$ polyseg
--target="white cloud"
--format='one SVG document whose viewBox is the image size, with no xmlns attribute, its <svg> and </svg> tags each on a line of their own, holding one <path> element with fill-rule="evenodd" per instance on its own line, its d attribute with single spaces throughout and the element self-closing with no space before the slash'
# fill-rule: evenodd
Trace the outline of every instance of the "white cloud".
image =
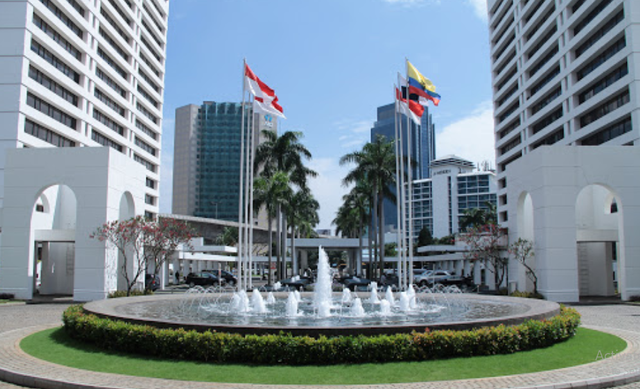
<svg viewBox="0 0 640 389">
<path fill-rule="evenodd" d="M 474 112 L 443 128 L 436 136 L 436 150 L 438 157 L 450 154 L 454 154 L 461 157 L 476 163 L 487 160 L 495 167 L 494 134 L 494 126 L 492 102 L 488 101 L 481 104 Z"/>
<path fill-rule="evenodd" d="M 333 127 L 339 131 L 342 135 L 339 136 L 340 146 L 341 148 L 354 149 L 359 148 L 370 140 L 370 131 L 373 126 L 373 122 L 369 120 L 357 120 L 346 119 L 333 123 Z"/>
<path fill-rule="evenodd" d="M 347 193 L 349 189 L 342 186 L 342 180 L 350 169 L 348 166 L 339 166 L 338 159 L 332 158 L 314 158 L 309 164 L 310 168 L 318 172 L 318 177 L 310 179 L 309 186 L 314 196 L 320 205 L 319 215 L 320 217 L 320 222 L 317 227 L 323 229 L 336 228 L 330 224 L 336 215 L 336 212 L 342 203 L 342 196 Z"/>
<path fill-rule="evenodd" d="M 483 21 L 486 22 L 488 21 L 487 0 L 465 0 L 466 4 L 470 5 L 474 10 L 475 14 Z"/>
<path fill-rule="evenodd" d="M 160 190 L 159 208 L 161 213 L 171 213 L 172 205 L 173 168 L 174 138 L 175 127 L 174 129 L 175 119 L 173 118 L 165 118 L 163 120 L 163 130 L 161 156 L 160 185 L 159 192 Z"/>
</svg>

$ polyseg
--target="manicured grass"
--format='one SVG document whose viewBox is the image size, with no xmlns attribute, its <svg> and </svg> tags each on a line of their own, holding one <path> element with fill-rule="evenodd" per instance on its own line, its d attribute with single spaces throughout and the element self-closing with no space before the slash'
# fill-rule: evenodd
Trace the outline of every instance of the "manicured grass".
<svg viewBox="0 0 640 389">
<path fill-rule="evenodd" d="M 88 370 L 129 375 L 182 380 L 236 383 L 249 383 L 283 385 L 287 384 L 336 385 L 415 382 L 489 377 L 528 373 L 567 367 L 596 361 L 597 356 L 613 352 L 617 354 L 626 348 L 626 341 L 612 335 L 579 327 L 575 338 L 548 348 L 512 354 L 420 362 L 324 366 L 266 366 L 220 365 L 192 362 L 162 360 L 125 354 L 107 352 L 70 339 L 62 328 L 56 328 L 34 334 L 21 341 L 21 349 L 38 358 L 62 365 Z"/>
</svg>

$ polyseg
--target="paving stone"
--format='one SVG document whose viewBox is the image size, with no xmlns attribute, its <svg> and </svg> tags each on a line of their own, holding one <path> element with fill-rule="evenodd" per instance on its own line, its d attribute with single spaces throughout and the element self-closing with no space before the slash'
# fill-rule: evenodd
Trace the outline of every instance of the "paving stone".
<svg viewBox="0 0 640 389">
<path fill-rule="evenodd" d="M 12 304 L 0 306 L 0 379 L 16 382 L 23 386 L 0 382 L 0 389 L 16 389 L 28 386 L 50 389 L 111 388 L 115 389 L 138 388 L 171 389 L 182 388 L 205 389 L 217 388 L 224 389 L 275 389 L 276 385 L 227 384 L 177 381 L 125 376 L 91 372 L 60 366 L 33 358 L 20 350 L 19 341 L 25 336 L 36 331 L 61 324 L 61 314 L 68 305 L 60 304 L 42 304 L 34 305 Z M 624 389 L 640 389 L 640 366 L 640 306 L 616 305 L 582 306 L 576 308 L 583 315 L 582 322 L 586 327 L 606 331 L 625 338 L 630 343 L 625 351 L 603 350 L 603 354 L 614 352 L 613 356 L 600 360 L 586 365 L 538 373 L 469 380 L 377 385 L 353 385 L 352 389 L 439 389 L 443 388 L 466 389 L 505 388 L 546 388 L 550 389 L 569 388 L 594 388 L 611 387 L 613 383 Z M 326 389 L 326 386 L 287 386 L 291 389 Z"/>
</svg>

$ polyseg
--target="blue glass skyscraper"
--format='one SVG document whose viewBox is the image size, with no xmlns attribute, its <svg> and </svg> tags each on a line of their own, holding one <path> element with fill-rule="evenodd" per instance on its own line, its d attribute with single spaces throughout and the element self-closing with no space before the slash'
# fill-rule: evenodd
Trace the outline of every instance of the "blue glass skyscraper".
<svg viewBox="0 0 640 389">
<path fill-rule="evenodd" d="M 419 126 L 409 120 L 409 129 L 407 126 L 407 117 L 403 114 L 398 114 L 399 128 L 403 135 L 404 141 L 403 149 L 405 156 L 409 156 L 416 162 L 412 171 L 412 179 L 416 180 L 430 177 L 429 165 L 435 158 L 435 127 L 427 106 L 424 113 L 421 119 L 421 125 Z M 382 135 L 391 140 L 395 140 L 396 117 L 395 110 L 395 103 L 377 107 L 377 119 L 371 131 L 371 140 L 373 141 L 377 135 Z M 384 200 L 385 231 L 397 227 L 397 214 L 396 205 L 388 200 Z M 409 153 L 407 140 L 409 135 L 411 136 L 411 150 Z M 392 190 L 395 194 L 395 185 Z"/>
</svg>

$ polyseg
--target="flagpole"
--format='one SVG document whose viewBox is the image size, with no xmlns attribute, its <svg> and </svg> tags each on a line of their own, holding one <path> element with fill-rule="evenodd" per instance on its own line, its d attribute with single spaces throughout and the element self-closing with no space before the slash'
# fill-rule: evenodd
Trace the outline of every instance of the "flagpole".
<svg viewBox="0 0 640 389">
<path fill-rule="evenodd" d="M 256 116 L 254 111 L 253 125 L 252 128 L 250 170 L 251 174 L 249 196 L 249 216 L 250 218 L 249 231 L 249 287 L 252 288 L 253 254 L 254 221 L 254 172 L 255 154 L 256 150 L 257 138 L 260 132 L 259 127 L 259 122 L 257 126 L 255 120 Z"/>
<path fill-rule="evenodd" d="M 237 258 L 238 276 L 238 291 L 243 289 L 243 268 L 244 232 L 243 218 L 244 198 L 243 194 L 244 192 L 243 182 L 244 184 L 243 170 L 244 154 L 245 110 L 246 82 L 245 84 L 246 70 L 246 59 L 243 58 L 242 83 L 243 86 L 242 91 L 241 116 L 240 143 L 240 154 L 239 169 L 240 173 L 239 188 L 239 195 L 238 236 Z"/>
<path fill-rule="evenodd" d="M 412 165 L 412 139 L 411 134 L 408 133 L 408 138 L 409 162 L 407 197 L 408 201 L 408 233 L 409 239 L 408 243 L 409 267 L 411 271 L 409 275 L 409 281 L 413 283 L 413 208 L 412 199 L 413 195 L 412 190 L 412 180 L 413 182 L 412 173 L 413 170 Z M 409 90 L 408 60 L 408 59 L 405 57 L 407 80 L 407 93 Z M 409 132 L 411 127 L 409 125 L 409 117 L 407 117 L 407 131 Z M 409 99 L 407 99 L 407 103 L 409 104 Z"/>
<path fill-rule="evenodd" d="M 397 229 L 396 233 L 397 245 L 397 266 L 399 286 L 402 290 L 404 286 L 404 281 L 401 263 L 402 257 L 401 230 L 401 212 L 400 181 L 399 164 L 400 166 L 399 149 L 398 145 L 399 143 L 398 118 L 398 102 L 397 89 L 394 84 L 394 99 L 395 102 L 394 109 L 395 142 L 396 172 L 396 195 L 397 199 L 396 203 L 397 221 Z"/>
<path fill-rule="evenodd" d="M 399 146 L 400 152 L 400 161 L 401 159 L 400 168 L 400 194 L 401 198 L 400 202 L 401 214 L 402 218 L 401 231 L 402 255 L 402 265 L 406 270 L 406 225 L 405 227 L 406 219 L 406 206 L 405 185 L 404 156 L 404 134 L 402 130 L 401 117 L 399 117 L 399 138 L 400 142 Z M 405 278 L 404 282 L 407 284 L 407 278 L 405 272 Z M 408 116 L 408 103 L 407 106 L 407 112 L 404 113 Z"/>
</svg>

